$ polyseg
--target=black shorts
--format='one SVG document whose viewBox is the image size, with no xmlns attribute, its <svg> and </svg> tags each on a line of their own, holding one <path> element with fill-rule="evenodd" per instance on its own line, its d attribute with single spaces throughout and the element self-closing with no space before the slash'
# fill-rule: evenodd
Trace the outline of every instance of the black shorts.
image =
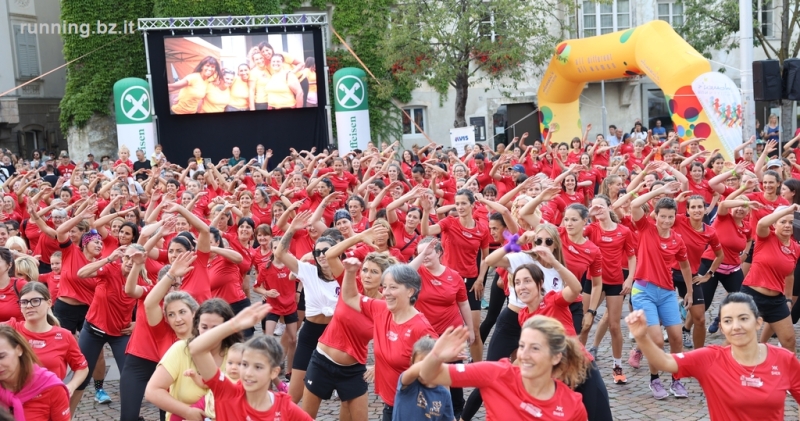
<svg viewBox="0 0 800 421">
<path fill-rule="evenodd" d="M 476 298 L 474 293 L 471 289 L 476 281 L 477 277 L 473 278 L 464 278 L 466 285 L 467 294 L 469 305 L 471 311 L 481 311 L 482 309 L 481 300 Z"/>
<path fill-rule="evenodd" d="M 293 362 L 292 369 L 306 371 L 312 355 L 316 348 L 319 339 L 325 331 L 327 324 L 319 324 L 311 322 L 306 319 L 298 333 L 297 345 Z"/>
<path fill-rule="evenodd" d="M 343 366 L 336 364 L 316 350 L 314 350 L 307 368 L 304 383 L 306 388 L 317 397 L 326 400 L 331 398 L 332 393 L 335 389 L 343 403 L 362 396 L 368 392 L 368 385 L 363 376 L 367 367 L 363 364 L 356 364 L 349 366 Z"/>
<path fill-rule="evenodd" d="M 56 300 L 53 311 L 62 328 L 69 330 L 74 335 L 82 329 L 85 318 L 89 310 L 89 305 L 72 305 L 60 300 Z"/>
<path fill-rule="evenodd" d="M 789 317 L 791 313 L 784 294 L 780 294 L 773 296 L 767 296 L 747 286 L 742 286 L 741 292 L 752 296 L 758 309 L 760 315 L 766 323 L 775 323 Z"/>
<path fill-rule="evenodd" d="M 282 316 L 284 319 L 284 323 L 287 324 L 295 323 L 299 321 L 298 315 L 296 311 L 291 314 L 287 315 L 281 315 L 270 313 L 266 316 L 264 320 L 278 322 Z"/>
<path fill-rule="evenodd" d="M 610 285 L 603 283 L 602 286 L 602 292 L 606 294 L 606 296 L 617 296 L 621 295 L 623 285 Z M 585 279 L 583 282 L 583 293 L 591 294 L 593 287 L 591 279 Z"/>
<path fill-rule="evenodd" d="M 672 269 L 672 276 L 674 285 L 678 292 L 679 298 L 684 298 L 687 293 L 687 288 L 681 271 L 679 270 Z M 692 305 L 705 305 L 705 301 L 703 291 L 701 285 L 693 285 Z"/>
<path fill-rule="evenodd" d="M 748 253 L 746 258 L 744 259 L 743 263 L 747 263 L 752 264 L 753 260 L 753 257 L 755 253 L 755 243 L 753 242 L 750 247 L 749 253 Z"/>
</svg>

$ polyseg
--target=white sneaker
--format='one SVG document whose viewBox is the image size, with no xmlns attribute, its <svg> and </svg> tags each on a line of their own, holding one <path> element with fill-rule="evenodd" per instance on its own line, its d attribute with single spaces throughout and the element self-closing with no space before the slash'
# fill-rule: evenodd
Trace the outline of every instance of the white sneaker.
<svg viewBox="0 0 800 421">
<path fill-rule="evenodd" d="M 662 326 L 661 330 L 662 328 L 663 339 L 664 341 L 668 341 L 668 334 L 664 327 Z"/>
<path fill-rule="evenodd" d="M 286 328 L 286 325 L 283 323 L 278 323 L 275 329 L 274 334 L 276 336 L 281 336 L 284 332 Z"/>
</svg>

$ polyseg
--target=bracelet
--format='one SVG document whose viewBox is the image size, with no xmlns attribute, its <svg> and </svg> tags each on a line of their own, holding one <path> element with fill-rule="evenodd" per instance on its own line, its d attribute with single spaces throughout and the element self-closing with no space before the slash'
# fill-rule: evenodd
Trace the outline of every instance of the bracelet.
<svg viewBox="0 0 800 421">
<path fill-rule="evenodd" d="M 170 274 L 168 273 L 166 273 L 166 276 L 171 279 L 173 283 L 177 283 L 177 279 Z"/>
<path fill-rule="evenodd" d="M 639 196 L 638 193 L 634 192 L 631 193 L 631 194 L 633 198 L 637 198 Z"/>
<path fill-rule="evenodd" d="M 106 261 L 107 259 L 107 264 L 112 262 L 113 261 L 109 258 L 111 257 L 107 257 Z"/>
<path fill-rule="evenodd" d="M 739 176 L 736 171 L 735 169 L 733 170 L 732 171 L 732 175 L 735 177 L 739 177 Z"/>
</svg>

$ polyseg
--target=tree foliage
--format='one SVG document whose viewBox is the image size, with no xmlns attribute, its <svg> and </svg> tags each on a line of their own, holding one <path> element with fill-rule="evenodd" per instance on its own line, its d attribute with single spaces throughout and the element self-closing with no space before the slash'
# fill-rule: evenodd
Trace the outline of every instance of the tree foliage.
<svg viewBox="0 0 800 421">
<path fill-rule="evenodd" d="M 417 86 L 424 81 L 436 91 L 444 101 L 452 87 L 456 89 L 456 127 L 466 126 L 464 113 L 468 88 L 482 78 L 488 79 L 493 85 L 506 90 L 515 87 L 517 83 L 531 77 L 537 68 L 552 57 L 553 49 L 564 32 L 562 17 L 574 12 L 574 3 L 560 0 L 526 1 L 512 0 L 415 0 L 396 4 L 390 14 L 390 23 L 381 44 L 385 55 L 385 62 L 399 82 Z"/>
</svg>

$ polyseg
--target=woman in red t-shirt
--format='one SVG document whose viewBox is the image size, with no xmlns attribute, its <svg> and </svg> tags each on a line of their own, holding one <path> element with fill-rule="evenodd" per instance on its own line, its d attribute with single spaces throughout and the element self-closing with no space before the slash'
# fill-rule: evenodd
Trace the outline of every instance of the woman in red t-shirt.
<svg viewBox="0 0 800 421">
<path fill-rule="evenodd" d="M 77 341 L 69 331 L 58 326 L 58 322 L 51 313 L 52 301 L 47 287 L 39 282 L 29 282 L 19 290 L 19 305 L 23 310 L 24 321 L 13 319 L 7 323 L 15 329 L 26 338 L 36 354 L 42 366 L 55 374 L 63 380 L 66 376 L 68 367 L 74 372 L 70 381 L 66 384 L 71 396 L 76 396 L 70 399 L 70 410 L 73 414 L 80 401 L 80 397 L 73 394 L 87 376 L 89 371 L 87 362 L 80 350 Z"/>
<path fill-rule="evenodd" d="M 732 420 L 750 420 L 779 421 L 784 420 L 784 410 L 787 391 L 796 399 L 800 399 L 800 364 L 793 351 L 759 342 L 758 333 L 765 321 L 759 316 L 760 310 L 753 298 L 746 293 L 732 293 L 726 297 L 720 305 L 719 315 L 722 321 L 721 327 L 728 346 L 711 345 L 697 350 L 675 354 L 668 354 L 651 340 L 647 332 L 647 321 L 643 310 L 633 312 L 625 318 L 630 331 L 634 336 L 640 349 L 645 355 L 649 363 L 658 370 L 674 373 L 676 377 L 696 377 L 707 399 L 709 413 L 711 421 Z"/>
<path fill-rule="evenodd" d="M 787 286 L 786 278 L 792 275 L 800 254 L 800 247 L 793 237 L 793 218 L 800 205 L 795 204 L 788 206 L 780 206 L 772 213 L 763 217 L 757 224 L 753 263 L 743 282 L 742 292 L 752 296 L 758 306 L 759 314 L 771 329 L 764 329 L 761 336 L 762 342 L 767 342 L 773 330 L 777 335 L 782 347 L 794 350 L 795 342 L 795 334 L 790 316 L 792 289 L 791 285 Z"/>
<path fill-rule="evenodd" d="M 350 308 L 364 315 L 374 323 L 373 339 L 373 346 L 376 366 L 375 373 L 375 391 L 381 398 L 384 403 L 383 420 L 391 419 L 398 381 L 401 374 L 408 368 L 414 343 L 425 335 L 437 336 L 426 317 L 414 308 L 421 286 L 421 280 L 417 272 L 407 265 L 392 265 L 382 275 L 383 296 L 386 300 L 378 300 L 362 296 L 358 292 L 354 276 L 344 278 L 342 285 L 341 298 Z M 346 271 L 356 272 L 361 265 L 357 259 L 350 258 L 343 261 Z"/>
<path fill-rule="evenodd" d="M 69 391 L 62 381 L 57 375 L 40 366 L 38 358 L 30 346 L 26 338 L 11 327 L 6 325 L 0 325 L 0 353 L 6 356 L 3 361 L 4 369 L 0 374 L 0 408 L 5 409 L 19 415 L 18 419 L 50 421 L 70 421 Z"/>
<path fill-rule="evenodd" d="M 483 357 L 483 344 L 480 340 L 481 300 L 484 289 L 483 285 L 488 267 L 485 263 L 485 259 L 488 254 L 491 237 L 487 223 L 474 219 L 473 215 L 475 202 L 474 194 L 470 190 L 463 189 L 457 191 L 455 198 L 455 207 L 457 215 L 444 218 L 434 225 L 429 226 L 430 202 L 424 195 L 421 202 L 423 210 L 421 222 L 421 230 L 422 236 L 436 235 L 441 234 L 441 242 L 447 245 L 443 256 L 445 265 L 459 273 L 466 283 L 470 308 L 472 312 L 475 341 L 470 345 L 470 351 L 473 361 L 481 361 Z"/>
<path fill-rule="evenodd" d="M 90 278 L 95 280 L 95 292 L 79 337 L 79 343 L 81 351 L 87 359 L 90 373 L 94 370 L 106 344 L 110 346 L 120 372 L 124 368 L 126 356 L 125 352 L 134 326 L 132 317 L 136 299 L 125 294 L 125 283 L 133 265 L 131 255 L 140 250 L 133 247 L 120 247 L 106 258 L 89 262 L 77 271 L 77 277 L 83 279 Z M 81 395 L 89 382 L 88 377 L 78 388 L 75 394 Z M 137 285 L 147 285 L 145 278 L 140 271 L 137 281 Z"/>
<path fill-rule="evenodd" d="M 587 411 L 581 400 L 581 395 L 571 390 L 567 383 L 574 385 L 579 383 L 584 379 L 588 363 L 577 340 L 566 335 L 564 328 L 558 321 L 544 316 L 535 316 L 524 323 L 517 352 L 517 362 L 513 365 L 507 358 L 497 362 L 480 362 L 469 364 L 444 364 L 463 352 L 468 333 L 466 328 L 449 329 L 436 343 L 433 349 L 419 365 L 420 377 L 425 384 L 458 387 L 475 387 L 485 396 L 487 419 L 531 419 L 535 418 L 583 421 L 587 419 Z"/>
<path fill-rule="evenodd" d="M 5 248 L 0 248 L 0 323 L 5 322 L 13 318 L 21 320 L 23 316 L 18 303 L 18 291 L 26 284 L 25 280 L 9 276 L 9 269 L 13 266 L 14 262 L 13 256 L 9 250 Z"/>
<path fill-rule="evenodd" d="M 311 417 L 297 406 L 287 394 L 270 390 L 271 385 L 280 373 L 283 356 L 283 349 L 274 337 L 263 335 L 253 338 L 246 342 L 242 353 L 241 374 L 248 381 L 232 382 L 218 369 L 213 352 L 231 333 L 245 330 L 257 324 L 270 311 L 270 306 L 265 304 L 257 304 L 243 310 L 237 316 L 193 339 L 189 346 L 191 357 L 200 375 L 214 396 L 215 410 L 218 421 L 236 421 L 249 419 L 271 421 L 312 421 Z"/>
</svg>

